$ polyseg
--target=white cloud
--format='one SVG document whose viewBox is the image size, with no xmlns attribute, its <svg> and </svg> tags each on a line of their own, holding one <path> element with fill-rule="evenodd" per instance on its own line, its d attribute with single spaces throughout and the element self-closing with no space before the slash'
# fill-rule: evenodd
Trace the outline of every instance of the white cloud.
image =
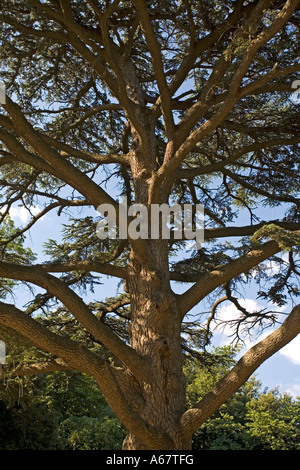
<svg viewBox="0 0 300 470">
<path fill-rule="evenodd" d="M 266 274 L 269 276 L 273 276 L 279 273 L 281 269 L 281 263 L 273 260 L 266 260 L 264 263 L 264 269 L 266 270 Z M 280 259 L 284 262 L 288 262 L 288 256 L 289 256 L 287 252 L 285 252 L 280 254 L 276 255 L 278 259 Z M 255 267 L 251 270 L 252 276 L 258 275 L 260 271 L 258 267 Z M 247 277 L 245 274 L 243 276 L 246 281 Z"/>
<path fill-rule="evenodd" d="M 213 331 L 220 346 L 228 344 L 228 340 L 232 340 L 235 336 L 236 330 L 236 325 L 234 321 L 242 317 L 243 314 L 232 304 L 227 303 L 227 304 L 219 307 L 215 316 L 215 320 L 211 324 L 211 331 Z M 248 349 L 258 342 L 265 338 L 267 336 L 275 329 L 271 327 L 267 328 L 263 331 L 258 327 L 252 329 L 248 335 L 247 333 L 247 329 L 244 330 L 243 325 L 241 325 L 239 332 L 241 339 L 243 339 L 245 348 Z M 265 306 L 260 304 L 254 300 L 246 298 L 247 299 L 238 299 L 240 305 L 250 313 L 258 312 L 265 309 L 275 311 L 279 313 L 285 308 L 273 305 L 271 306 Z M 247 327 L 246 323 L 244 327 Z"/>
<path fill-rule="evenodd" d="M 297 336 L 297 337 L 284 347 L 280 350 L 280 354 L 281 354 L 290 360 L 293 364 L 300 365 L 300 335 Z"/>
<path fill-rule="evenodd" d="M 287 385 L 285 388 L 285 392 L 286 392 L 294 398 L 296 398 L 300 397 L 300 383 L 294 383 L 296 384 Z"/>
<path fill-rule="evenodd" d="M 10 208 L 9 213 L 10 217 L 17 223 L 22 222 L 20 223 L 25 223 L 31 218 L 31 214 L 34 215 L 38 214 L 40 212 L 40 208 L 36 205 L 37 206 L 30 206 L 30 213 L 29 210 L 24 206 L 14 206 Z M 5 212 L 5 208 L 1 208 L 1 212 Z"/>
<path fill-rule="evenodd" d="M 24 223 L 28 220 L 29 216 L 29 212 L 27 210 L 24 206 L 20 207 L 12 207 L 9 212 L 10 215 L 13 220 L 19 220 Z"/>
<path fill-rule="evenodd" d="M 232 336 L 235 332 L 235 326 L 231 321 L 238 319 L 241 314 L 234 305 L 227 304 L 219 308 L 215 320 L 211 323 L 211 327 L 214 333 L 218 333 L 219 345 L 223 345 L 228 344 L 228 338 Z M 294 364 L 300 366 L 300 333 L 297 337 L 279 351 L 280 354 L 285 357 Z M 247 349 L 270 334 L 275 328 L 267 328 L 263 333 L 259 334 L 259 330 L 251 332 L 253 334 L 250 338 L 245 335 L 244 339 Z M 252 312 L 258 311 L 265 307 L 250 299 L 242 299 L 238 301 L 247 311 Z M 279 312 L 286 309 L 275 306 L 273 309 Z M 300 392 L 300 384 L 299 388 L 298 395 Z"/>
<path fill-rule="evenodd" d="M 239 319 L 242 314 L 233 304 L 228 304 L 222 306 L 218 308 L 217 313 L 214 320 L 211 324 L 211 328 L 216 331 L 220 331 L 227 337 L 233 335 L 235 332 L 235 326 L 232 321 Z M 249 312 L 254 312 L 259 311 L 264 308 L 255 301 L 251 299 L 239 299 L 239 304 Z"/>
<path fill-rule="evenodd" d="M 268 261 L 267 265 L 268 275 L 274 275 L 280 272 L 280 263 L 275 261 Z M 286 263 L 288 263 L 288 259 L 289 255 L 287 252 L 283 252 L 283 253 L 276 256 Z"/>
</svg>

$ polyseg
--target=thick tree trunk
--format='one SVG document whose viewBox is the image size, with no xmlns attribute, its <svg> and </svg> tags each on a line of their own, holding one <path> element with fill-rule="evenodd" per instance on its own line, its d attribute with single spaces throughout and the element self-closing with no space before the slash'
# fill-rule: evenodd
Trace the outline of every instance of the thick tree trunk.
<svg viewBox="0 0 300 470">
<path fill-rule="evenodd" d="M 169 283 L 168 273 L 167 240 L 154 240 L 149 242 L 153 256 L 151 268 L 140 264 L 132 252 L 130 263 L 130 273 L 128 281 L 128 289 L 131 295 L 131 325 L 130 330 L 131 346 L 140 353 L 151 359 L 153 375 L 150 383 L 140 384 L 139 414 L 148 422 L 167 434 L 174 442 L 174 449 L 190 448 L 190 442 L 183 442 L 179 432 L 180 427 L 179 423 L 185 408 L 185 379 L 182 368 L 183 362 L 181 343 L 180 325 L 176 297 L 171 291 Z M 148 449 L 147 443 L 141 442 L 129 431 L 124 443 L 123 449 Z M 132 404 L 136 409 L 137 403 Z"/>
</svg>

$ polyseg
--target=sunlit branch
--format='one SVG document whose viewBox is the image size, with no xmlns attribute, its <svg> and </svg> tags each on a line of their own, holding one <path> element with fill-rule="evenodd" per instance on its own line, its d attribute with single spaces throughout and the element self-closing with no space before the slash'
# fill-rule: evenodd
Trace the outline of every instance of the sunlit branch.
<svg viewBox="0 0 300 470">
<path fill-rule="evenodd" d="M 111 329 L 102 323 L 94 316 L 89 308 L 79 296 L 61 280 L 45 272 L 42 267 L 17 265 L 8 263 L 0 263 L 0 276 L 8 278 L 30 282 L 43 288 L 56 297 L 62 302 L 82 325 L 88 331 L 114 353 L 123 362 L 142 376 L 146 381 L 146 376 L 149 377 L 147 373 L 147 361 L 141 357 L 121 340 L 118 337 Z"/>
</svg>

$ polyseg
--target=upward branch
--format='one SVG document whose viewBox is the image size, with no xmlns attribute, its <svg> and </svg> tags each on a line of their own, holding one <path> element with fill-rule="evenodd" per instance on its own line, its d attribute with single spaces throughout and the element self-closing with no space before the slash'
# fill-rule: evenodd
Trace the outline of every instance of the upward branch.
<svg viewBox="0 0 300 470">
<path fill-rule="evenodd" d="M 86 197 L 87 200 L 96 208 L 103 203 L 108 203 L 115 207 L 117 207 L 116 203 L 112 197 L 107 194 L 104 190 L 95 183 L 87 176 L 74 167 L 70 162 L 63 158 L 52 148 L 45 144 L 43 138 L 26 119 L 19 106 L 8 97 L 6 97 L 6 103 L 2 105 L 10 115 L 15 129 L 19 134 L 35 151 L 39 156 L 53 168 L 55 168 L 56 174 L 60 174 L 60 177 L 68 184 Z"/>
<path fill-rule="evenodd" d="M 163 65 L 161 52 L 159 43 L 155 35 L 151 22 L 150 17 L 146 3 L 144 0 L 136 0 L 133 2 L 135 6 L 144 31 L 145 36 L 153 61 L 155 75 L 160 93 L 160 97 L 156 104 L 157 105 L 161 103 L 162 111 L 164 118 L 167 137 L 169 142 L 174 139 L 175 127 L 171 104 L 171 95 L 166 81 L 166 77 Z"/>
<path fill-rule="evenodd" d="M 82 344 L 56 334 L 51 332 L 45 327 L 12 305 L 0 301 L 0 323 L 11 328 L 30 340 L 34 345 L 42 349 L 62 358 L 66 362 L 56 361 L 52 362 L 52 370 L 64 370 L 72 368 L 88 374 L 95 378 L 105 397 L 112 409 L 116 411 L 123 421 L 125 425 L 134 430 L 139 437 L 152 443 L 153 449 L 158 448 L 172 448 L 173 443 L 166 435 L 150 425 L 139 416 L 129 404 L 120 387 L 116 379 L 112 368 L 108 362 L 89 350 Z M 48 367 L 39 366 L 46 372 Z M 29 367 L 28 373 L 32 373 L 32 368 Z"/>
<path fill-rule="evenodd" d="M 179 126 L 177 133 L 177 141 L 180 145 L 173 158 L 164 164 L 160 169 L 158 173 L 158 177 L 159 181 L 176 171 L 184 159 L 200 140 L 203 139 L 213 131 L 228 115 L 240 97 L 239 92 L 240 85 L 254 58 L 258 50 L 272 38 L 283 26 L 291 16 L 299 4 L 299 0 L 288 0 L 271 25 L 252 39 L 250 39 L 249 45 L 246 50 L 232 78 L 228 92 L 224 101 L 215 114 L 194 130 L 190 127 L 185 131 L 185 119 Z M 251 15 L 256 22 L 263 17 L 265 11 L 269 6 L 270 0 L 261 0 L 255 8 Z M 218 65 L 221 67 L 221 76 L 226 70 L 231 62 L 224 50 L 222 58 L 216 68 L 212 71 L 212 76 L 216 75 L 216 85 L 219 80 Z M 195 111 L 198 121 L 208 108 L 206 103 L 201 101 Z M 246 30 L 250 29 L 248 33 L 251 37 L 251 28 L 252 22 L 248 21 Z M 245 34 L 243 29 L 241 34 L 237 34 L 238 37 Z M 194 123 L 192 119 L 191 127 Z"/>
<path fill-rule="evenodd" d="M 191 435 L 237 390 L 252 374 L 265 360 L 269 358 L 288 343 L 300 333 L 300 305 L 296 305 L 281 326 L 271 334 L 251 348 L 237 363 L 228 374 L 218 381 L 211 391 L 193 408 L 187 411 L 182 418 L 182 433 Z"/>
<path fill-rule="evenodd" d="M 97 370 L 101 370 L 105 361 L 100 357 L 91 352 L 81 344 L 70 339 L 49 331 L 49 329 L 20 310 L 13 305 L 0 302 L 0 324 L 11 328 L 19 333 L 24 337 L 30 340 L 33 345 L 63 359 L 69 368 L 74 368 L 86 373 Z"/>
<path fill-rule="evenodd" d="M 114 333 L 112 329 L 105 325 L 94 316 L 89 308 L 77 294 L 61 280 L 47 273 L 42 267 L 28 266 L 24 266 L 6 263 L 0 263 L 0 276 L 8 278 L 30 282 L 45 289 L 60 300 L 86 330 L 90 333 L 113 353 L 118 358 L 139 376 L 143 378 L 143 380 L 148 381 L 151 374 L 146 359 L 140 356 Z"/>
</svg>

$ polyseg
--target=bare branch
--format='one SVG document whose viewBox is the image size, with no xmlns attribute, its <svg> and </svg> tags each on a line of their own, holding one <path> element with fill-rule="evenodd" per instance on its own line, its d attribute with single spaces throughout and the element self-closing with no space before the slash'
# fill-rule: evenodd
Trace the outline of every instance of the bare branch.
<svg viewBox="0 0 300 470">
<path fill-rule="evenodd" d="M 43 138 L 46 143 L 50 145 L 57 150 L 59 150 L 61 155 L 66 155 L 74 157 L 93 163 L 101 164 L 105 164 L 116 163 L 124 165 L 129 165 L 129 160 L 128 155 L 124 154 L 110 154 L 102 155 L 90 153 L 86 152 L 82 150 L 76 149 L 69 145 L 65 143 L 51 137 L 47 135 L 43 135 Z"/>
<path fill-rule="evenodd" d="M 41 268 L 47 272 L 54 272 L 58 273 L 67 272 L 78 271 L 95 272 L 124 279 L 127 277 L 127 269 L 123 267 L 118 266 L 107 263 L 103 263 L 86 260 L 82 261 L 77 261 L 66 263 L 51 263 L 36 265 Z"/>
<path fill-rule="evenodd" d="M 274 224 L 287 230 L 294 231 L 299 231 L 300 227 L 300 224 L 296 222 L 289 222 L 277 220 L 272 220 L 268 221 L 264 221 L 258 224 L 239 226 L 211 228 L 205 228 L 205 240 L 221 238 L 228 237 L 243 237 L 252 235 L 260 228 L 266 225 L 270 224 Z"/>
<path fill-rule="evenodd" d="M 265 141 L 255 142 L 249 145 L 240 148 L 237 152 L 233 152 L 228 158 L 225 158 L 219 162 L 210 164 L 211 165 L 205 165 L 198 168 L 186 168 L 178 170 L 177 175 L 180 178 L 192 178 L 201 175 L 221 171 L 223 170 L 225 166 L 232 164 L 238 160 L 242 156 L 255 151 L 269 148 L 293 145 L 300 143 L 300 136 L 293 136 L 295 137 L 270 139 Z"/>
<path fill-rule="evenodd" d="M 229 170 L 224 168 L 223 173 L 228 176 L 237 183 L 242 185 L 243 187 L 248 189 L 254 193 L 256 193 L 266 197 L 273 200 L 276 200 L 284 202 L 290 202 L 295 204 L 298 206 L 300 203 L 300 199 L 292 196 L 279 196 L 275 194 L 271 194 L 267 191 L 256 186 L 254 186 L 246 181 L 246 178 Z"/>
</svg>

